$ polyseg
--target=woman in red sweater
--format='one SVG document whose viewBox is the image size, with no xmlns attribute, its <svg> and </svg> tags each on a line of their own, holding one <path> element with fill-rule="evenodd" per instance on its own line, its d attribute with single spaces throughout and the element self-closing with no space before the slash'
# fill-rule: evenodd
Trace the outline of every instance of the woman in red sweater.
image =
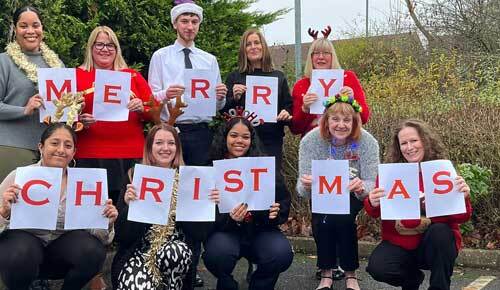
<svg viewBox="0 0 500 290">
<path fill-rule="evenodd" d="M 315 39 L 311 44 L 308 53 L 304 73 L 304 77 L 296 82 L 293 88 L 292 94 L 293 104 L 293 115 L 291 128 L 292 133 L 304 135 L 318 125 L 319 115 L 309 113 L 309 108 L 318 98 L 317 94 L 307 92 L 311 83 L 310 79 L 313 69 L 341 69 L 332 43 L 327 38 L 328 34 L 324 34 L 324 38 Z M 361 115 L 362 123 L 365 124 L 368 120 L 370 115 L 370 111 L 366 101 L 364 92 L 356 75 L 353 71 L 344 70 L 344 85 L 340 93 L 344 94 L 346 93 L 351 96 L 361 105 L 362 109 Z"/>
<path fill-rule="evenodd" d="M 420 269 L 426 269 L 431 271 L 429 289 L 450 289 L 450 279 L 453 272 L 454 263 L 460 249 L 462 239 L 458 225 L 470 219 L 472 211 L 470 200 L 470 189 L 462 177 L 457 176 L 455 182 L 459 191 L 464 193 L 466 208 L 466 213 L 429 218 L 423 217 L 419 220 L 382 220 L 382 241 L 372 253 L 366 270 L 375 280 L 387 283 L 394 286 L 400 286 L 404 290 L 418 289 L 425 276 Z M 405 120 L 397 127 L 394 133 L 391 146 L 388 148 L 387 161 L 391 163 L 418 162 L 442 159 L 446 159 L 446 153 L 439 139 L 424 122 L 417 120 Z M 365 209 L 371 217 L 380 217 L 380 199 L 386 194 L 383 188 L 374 188 L 364 202 Z M 422 177 L 420 175 L 419 184 L 420 191 L 424 192 Z"/>
<path fill-rule="evenodd" d="M 76 71 L 78 91 L 84 91 L 85 106 L 79 120 L 85 125 L 85 129 L 78 133 L 79 146 L 76 156 L 78 167 L 95 168 L 107 168 L 108 180 L 108 188 L 110 197 L 116 204 L 116 199 L 120 191 L 122 182 L 128 169 L 142 156 L 144 145 L 143 122 L 144 102 L 149 100 L 152 94 L 148 84 L 141 74 L 134 70 L 129 68 L 122 57 L 121 50 L 116 34 L 108 26 L 99 26 L 92 31 L 87 43 L 84 63 Z M 93 115 L 93 104 L 95 73 L 95 69 L 105 69 L 131 73 L 131 99 L 127 106 L 130 111 L 128 120 L 119 122 L 96 121 Z"/>
</svg>

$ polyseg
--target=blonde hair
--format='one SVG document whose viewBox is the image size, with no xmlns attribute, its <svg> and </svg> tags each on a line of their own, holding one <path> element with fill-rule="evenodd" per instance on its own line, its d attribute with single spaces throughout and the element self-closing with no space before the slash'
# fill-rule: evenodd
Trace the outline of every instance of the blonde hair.
<svg viewBox="0 0 500 290">
<path fill-rule="evenodd" d="M 328 141 L 332 139 L 331 133 L 329 129 L 328 122 L 329 117 L 337 113 L 346 116 L 352 116 L 353 122 L 351 132 L 348 138 L 357 142 L 361 136 L 361 120 L 360 113 L 357 113 L 351 105 L 347 103 L 337 102 L 326 109 L 321 118 L 319 124 L 320 135 L 323 139 Z"/>
<path fill-rule="evenodd" d="M 250 35 L 255 34 L 259 37 L 262 47 L 262 55 L 261 66 L 263 72 L 271 72 L 274 70 L 270 51 L 266 41 L 263 35 L 259 30 L 254 28 L 249 28 L 251 29 L 246 30 L 242 36 L 240 40 L 240 44 L 238 60 L 239 72 L 242 73 L 246 73 L 253 72 L 254 68 L 248 60 L 246 50 L 246 46 L 247 40 Z"/>
<path fill-rule="evenodd" d="M 84 61 L 80 67 L 88 71 L 94 68 L 94 62 L 93 58 L 92 53 L 93 46 L 97 37 L 98 37 L 99 33 L 103 33 L 107 34 L 111 41 L 116 47 L 116 53 L 115 58 L 113 64 L 113 70 L 119 70 L 123 69 L 128 68 L 128 66 L 123 58 L 121 48 L 117 37 L 113 30 L 107 26 L 97 26 L 91 33 L 88 39 L 86 46 Z"/>
<path fill-rule="evenodd" d="M 315 51 L 331 52 L 332 56 L 332 64 L 331 69 L 341 69 L 333 44 L 325 38 L 320 38 L 313 41 L 310 46 L 308 52 L 305 66 L 304 71 L 304 76 L 310 78 L 312 73 L 313 68 L 312 59 L 312 53 Z"/>
</svg>

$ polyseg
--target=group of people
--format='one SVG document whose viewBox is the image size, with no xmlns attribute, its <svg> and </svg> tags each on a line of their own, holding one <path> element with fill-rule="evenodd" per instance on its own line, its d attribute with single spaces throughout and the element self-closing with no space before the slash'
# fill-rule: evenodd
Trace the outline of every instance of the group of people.
<svg viewBox="0 0 500 290">
<path fill-rule="evenodd" d="M 118 248 L 112 264 L 112 289 L 191 289 L 202 282 L 196 272 L 199 259 L 203 257 L 205 266 L 217 279 L 217 289 L 239 289 L 232 273 L 237 261 L 244 256 L 251 266 L 248 289 L 273 289 L 281 273 L 287 270 L 293 259 L 292 247 L 278 227 L 288 220 L 291 198 L 281 173 L 285 127 L 300 135 L 298 194 L 309 195 L 312 183 L 311 160 L 336 159 L 350 161 L 350 213 L 345 215 L 312 214 L 313 235 L 317 246 L 320 282 L 317 289 L 331 289 L 338 265 L 345 271 L 346 289 L 360 289 L 356 275 L 359 266 L 357 244 L 356 216 L 363 207 L 371 217 L 380 217 L 380 200 L 386 192 L 377 186 L 377 170 L 380 155 L 377 140 L 361 126 L 369 120 L 370 112 L 362 87 L 354 72 L 346 70 L 340 95 L 329 97 L 322 115 L 310 114 L 310 106 L 320 97 L 309 91 L 312 70 L 341 68 L 327 31 L 322 38 L 315 38 L 308 51 L 303 79 L 298 80 L 291 92 L 284 74 L 273 67 L 270 51 L 262 33 L 256 29 L 249 29 L 241 37 L 237 69 L 222 82 L 216 57 L 196 47 L 194 42 L 203 19 L 203 9 L 191 1 L 184 1 L 171 9 L 171 22 L 178 35 L 175 43 L 157 51 L 152 55 L 147 82 L 138 71 L 129 68 L 123 58 L 118 38 L 111 28 L 102 25 L 93 30 L 87 42 L 83 64 L 76 69 L 78 91 L 84 94 L 84 107 L 78 118 L 85 128 L 77 132 L 68 125 L 57 123 L 47 126 L 39 122 L 39 109 L 45 105 L 37 90 L 36 68 L 64 67 L 58 57 L 43 41 L 43 24 L 39 10 L 30 6 L 17 9 L 13 16 L 14 35 L 4 54 L 0 54 L 0 137 L 0 177 L 3 181 L 0 186 L 0 278 L 9 289 L 30 289 L 34 280 L 64 279 L 63 289 L 80 289 L 100 272 L 106 255 L 105 246 L 115 240 Z M 274 156 L 276 161 L 276 185 L 275 202 L 267 211 L 248 211 L 248 204 L 239 204 L 228 213 L 216 212 L 216 222 L 175 222 L 178 176 L 173 188 L 169 217 L 165 225 L 152 225 L 127 220 L 129 204 L 137 198 L 136 188 L 132 184 L 134 163 L 176 169 L 183 165 L 209 166 L 216 160 L 264 155 Z M 382 242 L 372 254 L 366 270 L 374 279 L 407 289 L 418 289 L 424 277 L 420 269 L 431 269 L 430 289 L 449 289 L 454 262 L 461 245 L 459 225 L 471 216 L 470 189 L 461 177 L 456 178 L 458 189 L 465 194 L 467 213 L 419 220 L 382 221 Z M 244 114 L 229 114 L 228 120 L 214 132 L 208 126 L 211 116 L 169 116 L 168 107 L 176 106 L 184 92 L 183 72 L 190 68 L 211 70 L 217 72 L 216 105 L 218 112 L 233 112 L 235 107 L 244 107 L 246 94 L 246 76 L 269 76 L 278 78 L 278 114 L 275 122 L 255 126 Z M 32 164 L 39 156 L 39 161 L 31 166 L 58 167 L 64 169 L 56 231 L 9 229 L 11 206 L 18 201 L 20 189 L 15 182 L 15 168 Z M 107 169 L 110 197 L 102 214 L 110 220 L 108 230 L 64 230 L 66 179 L 68 166 Z M 96 121 L 92 113 L 95 69 L 129 72 L 132 76 L 128 120 L 121 122 Z M 446 153 L 438 137 L 420 120 L 407 120 L 395 129 L 386 162 L 418 162 L 446 158 Z M 144 138 L 143 122 L 153 120 L 149 106 L 166 105 L 161 114 L 162 123 L 152 127 Z M 220 191 L 214 188 L 209 197 L 215 204 L 220 202 Z"/>
</svg>

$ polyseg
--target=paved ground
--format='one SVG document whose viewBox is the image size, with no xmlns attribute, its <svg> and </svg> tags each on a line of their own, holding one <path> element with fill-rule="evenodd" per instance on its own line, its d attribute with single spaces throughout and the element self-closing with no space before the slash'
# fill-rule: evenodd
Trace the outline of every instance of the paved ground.
<svg viewBox="0 0 500 290">
<path fill-rule="evenodd" d="M 314 276 L 316 260 L 315 256 L 309 256 L 301 254 L 296 254 L 292 266 L 284 273 L 280 277 L 276 289 L 282 289 L 313 290 L 317 287 L 318 283 Z M 490 290 L 495 290 L 500 289 L 500 272 L 488 269 L 459 268 L 455 267 L 455 273 L 452 278 L 452 289 L 462 289 L 470 284 L 475 280 L 481 276 L 492 276 L 497 277 L 484 288 L 472 288 L 467 290 L 477 290 L 481 289 Z M 362 289 L 378 290 L 401 289 L 374 281 L 364 270 L 366 266 L 366 261 L 362 259 L 360 270 L 357 275 L 363 280 L 359 282 Z M 246 261 L 240 261 L 236 269 L 235 276 L 240 283 L 240 290 L 247 289 L 247 284 L 244 280 L 247 267 Z M 207 283 L 205 287 L 196 289 L 215 289 L 215 280 L 207 270 L 200 272 Z M 343 281 L 336 281 L 333 288 L 337 290 L 345 289 L 345 285 Z M 428 285 L 428 277 L 429 273 L 427 271 L 426 275 L 427 277 L 421 289 L 427 289 Z"/>
<path fill-rule="evenodd" d="M 317 287 L 318 282 L 314 277 L 316 257 L 302 254 L 296 254 L 292 266 L 284 273 L 280 277 L 276 289 L 313 290 Z M 452 278 L 452 284 L 451 289 L 480 290 L 478 289 L 491 290 L 495 290 L 500 289 L 500 271 L 488 269 L 466 268 L 455 267 L 455 273 Z M 364 270 L 366 264 L 366 260 L 361 260 L 361 266 L 357 276 L 361 278 L 360 285 L 363 290 L 382 290 L 399 289 L 385 284 L 374 281 Z M 241 259 L 235 270 L 235 276 L 240 283 L 240 290 L 247 290 L 247 284 L 245 281 L 245 276 L 247 268 L 247 261 Z M 213 276 L 201 265 L 201 269 L 200 273 L 205 280 L 205 287 L 195 289 L 210 290 L 215 289 L 216 282 Z M 475 282 L 477 285 L 479 277 L 486 277 L 485 280 L 494 279 L 483 288 L 470 285 Z M 334 290 L 341 290 L 345 289 L 345 285 L 343 281 L 336 281 L 334 284 Z M 51 290 L 60 289 L 60 281 L 53 281 Z M 430 273 L 426 272 L 427 277 L 421 289 L 427 289 L 428 275 Z M 110 282 L 108 278 L 108 286 Z M 0 289 L 3 289 L 1 285 Z"/>
</svg>

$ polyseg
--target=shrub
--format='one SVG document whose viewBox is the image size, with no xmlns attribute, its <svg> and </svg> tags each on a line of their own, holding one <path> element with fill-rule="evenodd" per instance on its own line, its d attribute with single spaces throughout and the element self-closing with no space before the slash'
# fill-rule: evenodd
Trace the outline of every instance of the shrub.
<svg viewBox="0 0 500 290">
<path fill-rule="evenodd" d="M 392 130 L 401 120 L 409 118 L 418 118 L 427 122 L 441 137 L 449 153 L 450 159 L 457 164 L 469 163 L 475 165 L 462 165 L 459 169 L 465 175 L 472 174 L 472 179 L 465 179 L 471 183 L 474 201 L 474 216 L 471 224 L 464 226 L 469 232 L 481 230 L 483 236 L 495 239 L 495 232 L 488 237 L 488 232 L 492 225 L 500 225 L 500 215 L 499 210 L 500 198 L 497 192 L 500 185 L 500 76 L 500 57 L 487 55 L 470 57 L 451 52 L 434 51 L 424 56 L 405 52 L 397 47 L 391 47 L 385 50 L 380 49 L 366 61 L 373 64 L 377 57 L 388 63 L 374 66 L 375 70 L 358 72 L 372 112 L 372 116 L 365 128 L 373 134 L 379 142 L 382 158 L 390 141 Z M 297 137 L 286 135 L 285 171 L 291 185 L 296 183 L 296 175 L 298 142 Z M 376 225 L 370 219 L 360 214 L 359 219 L 359 232 L 370 232 L 372 237 L 376 237 Z M 302 216 L 310 216 L 309 208 L 297 205 L 293 208 L 302 211 L 293 214 L 294 219 L 300 221 Z M 365 60 L 348 60 L 342 50 L 338 49 L 339 57 L 343 63 L 360 63 Z M 357 46 L 353 49 L 370 49 L 362 46 Z M 490 180 L 490 187 L 485 185 L 488 176 Z M 485 246 L 484 242 L 478 242 L 477 246 Z M 354 55 L 368 55 L 350 52 Z"/>
</svg>

